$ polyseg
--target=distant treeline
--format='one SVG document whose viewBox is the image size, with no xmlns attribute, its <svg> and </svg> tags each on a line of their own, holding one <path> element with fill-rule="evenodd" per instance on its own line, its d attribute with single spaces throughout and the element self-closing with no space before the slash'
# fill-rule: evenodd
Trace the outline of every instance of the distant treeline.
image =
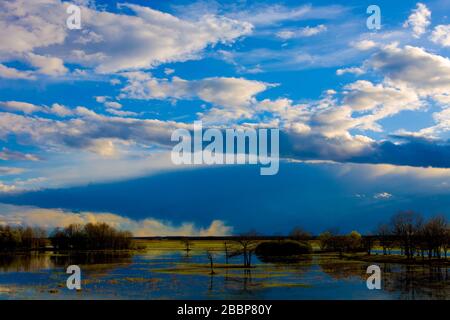
<svg viewBox="0 0 450 320">
<path fill-rule="evenodd" d="M 405 211 L 395 214 L 388 223 L 380 224 L 372 235 L 361 236 L 358 232 L 354 231 L 347 235 L 339 235 L 333 232 L 324 232 L 318 236 L 320 243 L 321 249 L 325 251 L 344 252 L 349 252 L 366 251 L 369 255 L 376 242 L 382 247 L 384 255 L 391 254 L 393 248 L 400 248 L 400 253 L 408 258 L 412 258 L 416 256 L 440 259 L 442 256 L 447 258 L 447 253 L 450 246 L 450 226 L 446 217 L 441 215 L 432 217 L 425 221 L 421 214 L 412 211 Z"/>
<path fill-rule="evenodd" d="M 29 250 L 33 250 L 44 249 L 50 243 L 54 249 L 61 250 L 89 250 L 112 249 L 117 250 L 124 249 L 128 249 L 132 247 L 132 234 L 127 231 L 119 231 L 105 223 L 89 223 L 85 225 L 72 224 L 64 228 L 57 228 L 48 235 L 44 229 L 39 228 L 4 226 L 0 226 L 0 251 Z"/>
<path fill-rule="evenodd" d="M 4 226 L 0 225 L 0 251 L 9 250 L 37 249 L 45 247 L 47 240 L 47 234 L 45 230 L 38 228 L 24 227 L 20 227 Z"/>
</svg>

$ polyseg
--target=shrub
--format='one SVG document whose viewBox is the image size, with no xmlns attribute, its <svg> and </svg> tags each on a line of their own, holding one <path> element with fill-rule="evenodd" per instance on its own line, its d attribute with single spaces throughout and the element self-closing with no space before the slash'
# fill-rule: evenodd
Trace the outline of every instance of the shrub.
<svg viewBox="0 0 450 320">
<path fill-rule="evenodd" d="M 112 227 L 104 223 L 90 224 L 82 225 L 73 224 L 63 229 L 55 229 L 50 238 L 52 244 L 55 249 L 72 249 L 81 250 L 120 249 L 129 249 L 132 245 L 132 234 L 127 231 L 119 231 Z"/>
<path fill-rule="evenodd" d="M 263 242 L 258 245 L 255 250 L 256 255 L 263 261 L 271 261 L 289 260 L 293 258 L 298 258 L 299 255 L 306 254 L 310 253 L 312 250 L 311 246 L 306 242 L 284 241 L 270 241 L 268 242 Z"/>
</svg>

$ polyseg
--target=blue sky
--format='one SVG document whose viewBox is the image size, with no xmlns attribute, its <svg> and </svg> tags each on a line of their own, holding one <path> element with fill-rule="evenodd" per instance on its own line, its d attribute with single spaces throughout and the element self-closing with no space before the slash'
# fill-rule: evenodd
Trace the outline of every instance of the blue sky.
<svg viewBox="0 0 450 320">
<path fill-rule="evenodd" d="M 0 4 L 0 195 L 3 211 L 0 222 L 40 225 L 48 228 L 68 223 L 100 220 L 131 229 L 138 235 L 175 234 L 226 234 L 255 228 L 264 233 L 287 232 L 294 223 L 316 232 L 332 227 L 369 231 L 397 210 L 414 209 L 427 214 L 450 213 L 448 207 L 450 164 L 449 128 L 450 120 L 450 1 L 377 1 L 381 11 L 381 30 L 369 30 L 366 25 L 368 1 L 279 1 L 129 1 L 125 2 L 40 0 L 34 1 L 7 0 Z M 256 167 L 176 167 L 170 161 L 170 135 L 176 128 L 190 128 L 196 119 L 211 127 L 226 128 L 266 127 L 279 128 L 282 136 L 280 173 L 275 177 L 260 177 Z M 68 30 L 66 6 L 76 3 L 81 9 L 81 30 Z"/>
</svg>

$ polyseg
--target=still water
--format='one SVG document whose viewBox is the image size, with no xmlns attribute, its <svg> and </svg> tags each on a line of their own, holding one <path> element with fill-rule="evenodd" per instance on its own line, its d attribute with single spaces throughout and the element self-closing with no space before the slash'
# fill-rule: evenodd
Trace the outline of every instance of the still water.
<svg viewBox="0 0 450 320">
<path fill-rule="evenodd" d="M 162 250 L 149 249 L 122 253 L 91 252 L 87 253 L 56 253 L 52 252 L 0 255 L 0 299 L 450 299 L 450 287 L 449 268 L 389 263 L 379 263 L 382 273 L 382 290 L 368 290 L 366 284 L 366 270 L 369 263 L 360 261 L 344 260 L 333 254 L 315 254 L 305 256 L 298 260 L 287 263 L 261 262 L 257 257 L 253 257 L 253 267 L 249 269 L 241 269 L 242 257 L 230 258 L 227 265 L 223 253 L 214 253 L 214 274 L 211 273 L 208 257 L 205 252 L 193 250 L 188 253 L 181 250 L 166 249 Z M 67 275 L 64 268 L 73 264 L 80 265 L 82 272 L 82 291 L 72 291 L 66 288 Z"/>
</svg>

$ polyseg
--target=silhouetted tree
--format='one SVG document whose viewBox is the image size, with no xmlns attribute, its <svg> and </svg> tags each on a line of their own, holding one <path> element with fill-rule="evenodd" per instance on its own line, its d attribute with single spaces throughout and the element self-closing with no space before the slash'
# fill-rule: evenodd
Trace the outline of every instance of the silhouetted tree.
<svg viewBox="0 0 450 320">
<path fill-rule="evenodd" d="M 389 252 L 390 254 L 390 250 L 393 243 L 392 239 L 393 231 L 392 233 L 392 228 L 387 224 L 380 224 L 375 232 L 379 239 L 379 243 L 380 245 L 383 249 L 383 254 L 385 255 Z"/>
<path fill-rule="evenodd" d="M 424 248 L 426 248 L 428 252 L 428 258 L 430 259 L 435 255 L 439 260 L 441 257 L 441 252 L 445 248 L 448 225 L 447 219 L 444 216 L 440 215 L 431 218 L 427 221 L 423 227 L 422 236 L 422 240 L 425 245 Z"/>
<path fill-rule="evenodd" d="M 408 259 L 412 258 L 414 255 L 418 241 L 418 237 L 421 231 L 423 224 L 423 219 L 421 215 L 413 211 L 404 211 L 398 213 L 391 218 L 391 224 L 393 233 L 399 240 L 404 252 Z"/>
<path fill-rule="evenodd" d="M 240 235 L 236 242 L 240 245 L 242 254 L 244 259 L 244 267 L 251 267 L 251 263 L 252 255 L 254 251 L 257 241 L 257 233 L 253 231 Z"/>
<path fill-rule="evenodd" d="M 44 248 L 46 244 L 46 239 L 47 235 L 45 230 L 39 228 L 35 228 L 18 226 L 19 227 L 11 226 L 0 226 L 0 250 L 34 250 Z"/>
</svg>

